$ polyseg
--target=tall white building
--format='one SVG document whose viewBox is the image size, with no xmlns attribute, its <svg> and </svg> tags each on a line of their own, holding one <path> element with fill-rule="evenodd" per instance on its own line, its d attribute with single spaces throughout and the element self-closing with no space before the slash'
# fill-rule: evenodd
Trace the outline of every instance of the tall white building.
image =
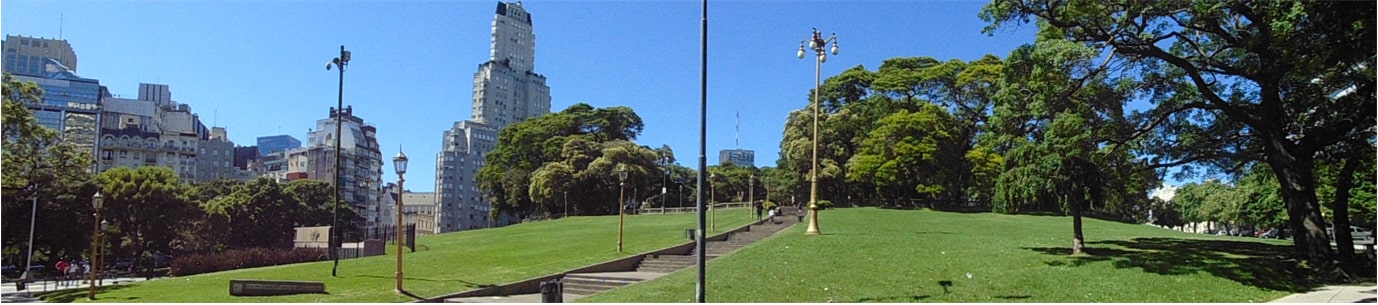
<svg viewBox="0 0 1378 305">
<path fill-rule="evenodd" d="M 311 179 L 335 183 L 335 150 L 336 136 L 340 141 L 340 164 L 341 170 L 339 178 L 341 202 L 350 204 L 363 220 L 355 226 L 365 229 L 372 228 L 380 222 L 379 200 L 382 184 L 382 159 L 376 136 L 376 127 L 366 123 L 363 119 L 352 114 L 352 106 L 347 106 L 339 111 L 331 107 L 329 117 L 318 120 L 316 129 L 308 133 L 307 147 L 289 150 L 282 153 L 284 168 L 290 171 L 286 175 L 288 180 Z M 336 116 L 342 116 L 341 134 L 336 134 Z M 279 154 L 275 152 L 271 156 Z"/>
<path fill-rule="evenodd" d="M 520 2 L 499 2 L 492 25 L 490 59 L 479 66 L 474 76 L 472 107 L 472 116 L 470 120 L 456 122 L 452 128 L 444 132 L 441 152 L 437 153 L 436 176 L 436 233 L 442 233 L 501 225 L 489 222 L 489 204 L 479 190 L 476 175 L 479 168 L 483 166 L 486 154 L 496 146 L 498 131 L 509 125 L 549 113 L 551 99 L 545 76 L 534 73 L 535 37 L 532 25 L 532 18 Z"/>
</svg>

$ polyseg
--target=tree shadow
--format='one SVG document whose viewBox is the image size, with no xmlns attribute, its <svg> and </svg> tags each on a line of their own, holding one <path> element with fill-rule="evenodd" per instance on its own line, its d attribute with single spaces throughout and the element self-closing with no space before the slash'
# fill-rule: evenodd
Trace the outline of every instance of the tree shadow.
<svg viewBox="0 0 1378 305">
<path fill-rule="evenodd" d="M 995 298 L 1007 300 L 1018 300 L 1027 299 L 1031 298 L 1031 295 L 1002 295 L 998 296 L 995 296 Z"/>
<path fill-rule="evenodd" d="M 1300 267 L 1296 260 L 1289 257 L 1290 248 L 1286 246 L 1243 241 L 1185 239 L 1154 237 L 1127 240 L 1090 241 L 1084 255 L 1069 255 L 1072 249 L 1064 247 L 1038 248 L 1024 248 L 1045 254 L 1062 256 L 1062 259 L 1045 261 L 1048 266 L 1071 266 L 1078 267 L 1090 263 L 1108 261 L 1116 268 L 1123 269 L 1135 268 L 1147 272 L 1165 275 L 1185 275 L 1203 272 L 1250 286 L 1273 290 L 1296 292 L 1310 291 L 1320 286 L 1313 271 Z"/>
<path fill-rule="evenodd" d="M 889 302 L 893 303 L 900 302 L 920 302 L 931 297 L 927 295 L 913 295 L 911 296 L 899 295 L 896 296 L 865 297 L 856 300 L 856 302 L 862 303 L 871 302 Z"/>
<path fill-rule="evenodd" d="M 40 293 L 35 293 L 33 297 L 49 303 L 70 303 L 79 299 L 85 299 L 89 293 L 89 289 L 70 289 Z M 140 302 L 140 297 L 134 296 L 121 298 L 105 297 L 100 296 L 102 293 L 129 288 L 132 285 L 110 285 L 97 287 L 96 291 L 97 300 L 117 300 L 117 302 L 125 303 Z"/>
<path fill-rule="evenodd" d="M 405 277 L 404 275 L 404 281 L 442 282 L 452 282 L 461 284 L 470 289 L 477 288 L 483 288 L 494 287 L 497 285 L 491 284 L 480 284 L 457 278 L 427 278 Z M 395 279 L 395 277 L 391 276 L 365 275 L 357 275 L 353 277 L 388 279 Z"/>
</svg>

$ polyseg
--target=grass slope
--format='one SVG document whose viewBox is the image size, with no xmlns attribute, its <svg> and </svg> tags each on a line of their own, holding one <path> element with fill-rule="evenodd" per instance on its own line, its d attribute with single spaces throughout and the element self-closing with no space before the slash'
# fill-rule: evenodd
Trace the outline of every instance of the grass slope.
<svg viewBox="0 0 1378 305">
<path fill-rule="evenodd" d="M 1264 302 L 1316 287 L 1282 257 L 1291 252 L 1287 241 L 1234 237 L 1218 237 L 1184 233 L 1149 226 L 1085 219 L 1088 254 L 1071 257 L 1071 217 L 1066 217 L 889 210 L 864 208 L 828 210 L 819 216 L 823 236 L 805 236 L 801 224 L 707 264 L 707 299 L 711 302 L 1045 302 Z M 687 269 L 661 278 L 585 298 L 579 302 L 694 302 L 695 270 Z"/>
<path fill-rule="evenodd" d="M 666 247 L 685 242 L 684 229 L 694 228 L 697 220 L 694 214 L 630 215 L 626 218 L 624 253 L 616 252 L 618 216 L 578 217 L 497 228 L 418 237 L 418 252 L 404 254 L 404 288 L 413 295 L 428 297 L 463 291 L 488 285 L 497 285 L 570 269 Z M 340 261 L 338 277 L 330 277 L 331 261 L 265 267 L 155 280 L 127 285 L 102 287 L 97 296 L 99 302 L 400 302 L 416 300 L 412 297 L 394 294 L 395 246 L 388 245 L 389 255 Z M 256 279 L 324 281 L 329 293 L 265 297 L 234 297 L 228 295 L 230 279 Z M 725 230 L 749 223 L 747 212 L 741 209 L 726 209 L 717 213 L 718 229 Z M 86 290 L 55 293 L 43 296 L 49 302 L 86 301 Z"/>
</svg>

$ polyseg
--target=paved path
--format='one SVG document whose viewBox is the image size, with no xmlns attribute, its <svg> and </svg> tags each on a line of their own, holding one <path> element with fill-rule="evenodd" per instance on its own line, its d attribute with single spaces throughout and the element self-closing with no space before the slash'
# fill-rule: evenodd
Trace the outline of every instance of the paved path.
<svg viewBox="0 0 1378 305">
<path fill-rule="evenodd" d="M 84 290 L 89 289 L 89 285 L 83 280 L 69 283 L 69 285 L 61 285 L 56 281 L 41 281 L 28 284 L 25 290 L 19 290 L 14 282 L 6 282 L 0 285 L 0 302 L 8 303 L 12 302 L 19 303 L 43 302 L 31 296 L 33 294 L 52 291 L 69 290 Z M 104 279 L 103 286 L 117 285 L 135 282 L 144 281 L 143 277 L 136 278 L 122 278 Z"/>
<path fill-rule="evenodd" d="M 1346 286 L 1325 286 L 1311 292 L 1294 294 L 1269 302 L 1272 303 L 1373 303 L 1378 302 L 1378 295 L 1374 294 L 1378 290 L 1378 286 Z"/>
<path fill-rule="evenodd" d="M 710 241 L 707 245 L 718 244 L 723 246 L 716 246 L 707 250 L 707 260 L 711 260 L 722 254 L 728 253 L 763 238 L 783 230 L 798 222 L 798 215 L 803 214 L 791 208 L 785 208 L 786 213 L 776 216 L 775 223 L 765 222 L 753 226 L 751 230 L 759 233 L 746 234 L 740 233 L 736 236 L 729 235 L 729 241 Z M 444 302 L 451 303 L 539 303 L 543 302 L 541 294 L 523 294 L 519 295 L 471 297 L 445 299 Z M 657 278 L 669 274 L 666 272 L 626 271 L 628 272 L 613 272 L 578 274 L 571 274 L 567 276 L 580 276 L 607 277 L 630 280 L 634 279 L 640 282 Z M 562 294 L 563 301 L 567 303 L 577 300 L 588 295 L 568 292 L 571 290 L 565 290 Z"/>
</svg>

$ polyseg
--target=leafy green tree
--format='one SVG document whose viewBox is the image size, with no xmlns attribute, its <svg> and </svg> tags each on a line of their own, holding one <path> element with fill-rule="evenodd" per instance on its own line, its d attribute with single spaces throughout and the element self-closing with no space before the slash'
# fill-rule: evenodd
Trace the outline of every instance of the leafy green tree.
<svg viewBox="0 0 1378 305">
<path fill-rule="evenodd" d="M 41 257 L 80 257 L 90 246 L 90 231 L 69 228 L 91 228 L 92 218 L 91 196 L 96 192 L 89 172 L 92 163 L 89 152 L 83 152 L 60 140 L 57 132 L 41 125 L 25 105 L 42 103 L 43 92 L 35 83 L 18 81 L 8 73 L 3 74 L 3 109 L 0 113 L 0 125 L 3 129 L 3 153 L 0 157 L 4 175 L 0 182 L 4 189 L 0 193 L 5 219 L 2 225 L 5 253 L 22 253 L 18 257 L 26 256 L 30 230 L 30 220 L 39 225 L 33 233 L 33 250 Z M 44 224 L 68 229 L 43 229 Z"/>
<path fill-rule="evenodd" d="M 1124 125 L 1116 104 L 1125 97 L 1109 84 L 1103 61 L 1098 64 L 1096 50 L 1058 39 L 1059 29 L 1041 26 L 1035 44 L 1022 46 L 1011 53 L 1007 59 L 1002 81 L 1005 85 L 999 93 L 990 126 L 996 146 L 1011 147 L 1005 158 L 1006 171 L 997 178 L 993 204 L 996 211 L 1007 212 L 1026 210 L 1058 211 L 1070 214 L 1073 220 L 1073 254 L 1081 253 L 1084 243 L 1081 220 L 1084 211 L 1096 205 L 1106 206 L 1107 194 L 1116 192 L 1115 188 L 1124 186 L 1108 184 L 1116 178 L 1115 172 L 1106 170 L 1108 159 L 1113 160 L 1113 151 L 1097 149 L 1110 142 Z M 1146 198 L 1146 190 L 1128 190 L 1123 192 Z"/>
<path fill-rule="evenodd" d="M 1315 266 L 1344 274 L 1334 267 L 1336 256 L 1323 229 L 1325 223 L 1316 193 L 1315 156 L 1328 146 L 1367 135 L 1376 116 L 1373 101 L 1375 83 L 1374 10 L 1368 3 L 1313 1 L 1184 1 L 1162 2 L 1114 1 L 1089 3 L 1040 0 L 1005 0 L 989 3 L 979 16 L 990 22 L 987 34 L 1003 25 L 1024 23 L 1033 18 L 1062 30 L 1061 38 L 1117 54 L 1126 75 L 1137 75 L 1138 85 L 1153 108 L 1136 116 L 1137 128 L 1124 138 L 1148 138 L 1155 166 L 1201 164 L 1222 169 L 1254 161 L 1266 162 L 1278 180 L 1294 237 L 1295 255 Z"/>
<path fill-rule="evenodd" d="M 126 246 L 133 249 L 135 256 L 141 259 L 147 258 L 150 251 L 169 253 L 173 242 L 178 236 L 179 229 L 196 215 L 197 210 L 193 201 L 187 197 L 186 185 L 180 184 L 176 174 L 166 167 L 147 166 L 135 168 L 117 167 L 98 174 L 96 178 L 104 198 L 104 215 L 120 233 L 114 240 L 123 240 Z M 151 276 L 151 269 L 147 269 L 147 275 Z M 153 264 L 144 264 L 150 268 Z"/>
<path fill-rule="evenodd" d="M 478 172 L 479 185 L 492 205 L 491 216 L 508 215 L 518 218 L 525 218 L 538 213 L 563 213 L 563 204 L 557 205 L 555 199 L 571 198 L 570 213 L 580 215 L 596 215 L 616 212 L 616 195 L 617 178 L 613 165 L 629 164 L 628 194 L 637 201 L 661 183 L 660 176 L 663 172 L 656 167 L 658 156 L 653 150 L 630 143 L 644 129 L 641 119 L 628 107 L 613 107 L 596 109 L 586 104 L 579 103 L 561 111 L 514 124 L 505 128 L 500 132 L 497 146 L 487 156 L 486 163 Z M 557 181 L 572 176 L 568 182 Z"/>
<path fill-rule="evenodd" d="M 934 199 L 956 197 L 951 194 L 957 186 L 947 182 L 957 180 L 960 169 L 951 161 L 963 159 L 962 145 L 951 132 L 956 131 L 955 120 L 936 105 L 928 104 L 918 112 L 912 113 L 904 111 L 888 116 L 880 120 L 863 143 L 861 151 L 852 157 L 848 164 L 850 171 L 848 177 L 849 181 L 864 181 L 876 187 L 875 192 L 883 198 L 891 199 L 914 198 Z"/>
</svg>

